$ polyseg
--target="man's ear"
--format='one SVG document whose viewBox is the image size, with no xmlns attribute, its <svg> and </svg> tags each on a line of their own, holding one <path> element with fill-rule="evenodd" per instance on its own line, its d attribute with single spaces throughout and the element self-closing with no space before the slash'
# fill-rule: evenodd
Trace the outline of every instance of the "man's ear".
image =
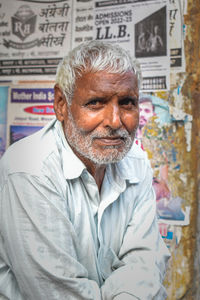
<svg viewBox="0 0 200 300">
<path fill-rule="evenodd" d="M 67 102 L 65 96 L 64 96 L 62 91 L 59 87 L 57 83 L 54 87 L 54 110 L 57 118 L 61 123 L 64 119 L 67 111 Z"/>
</svg>

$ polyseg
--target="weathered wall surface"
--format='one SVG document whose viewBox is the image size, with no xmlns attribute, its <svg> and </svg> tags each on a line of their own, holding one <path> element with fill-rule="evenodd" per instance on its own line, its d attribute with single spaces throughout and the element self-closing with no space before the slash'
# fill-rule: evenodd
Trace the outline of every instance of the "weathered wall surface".
<svg viewBox="0 0 200 300">
<path fill-rule="evenodd" d="M 193 299 L 197 300 L 200 299 L 200 256 L 199 258 L 200 242 L 199 238 L 200 236 L 200 210 L 199 212 L 200 196 L 199 186 L 200 180 L 200 155 L 199 157 L 200 149 L 200 117 L 199 119 L 200 111 L 200 0 L 190 0 L 188 3 L 188 13 L 185 20 L 188 30 L 185 46 L 187 67 L 187 79 L 184 86 L 183 92 L 186 96 L 188 100 L 186 104 L 186 110 L 190 105 L 193 115 L 193 128 L 192 141 L 191 164 L 192 175 L 196 178 L 196 182 L 194 190 L 191 193 L 192 212 L 190 229 L 188 238 L 192 247 L 189 247 L 191 255 L 190 265 L 190 275 L 188 279 L 188 284 L 186 288 L 187 293 L 183 299 Z"/>
<path fill-rule="evenodd" d="M 195 154 L 194 159 L 197 163 L 196 167 L 196 171 L 197 185 L 196 196 L 197 198 L 196 205 L 193 207 L 197 209 L 196 217 L 197 221 L 196 223 L 197 227 L 195 238 L 196 236 L 196 247 L 195 252 L 194 269 L 194 273 L 192 290 L 193 298 L 195 300 L 199 300 L 200 298 L 200 162 L 199 158 L 200 148 L 200 136 L 199 132 L 200 126 L 200 117 L 199 119 L 200 111 L 200 93 L 198 88 L 194 93 L 193 95 L 194 105 L 194 119 L 196 120 L 195 124 L 194 133 L 194 141 L 196 149 L 196 156 Z M 198 71 L 199 73 L 199 69 L 198 67 Z"/>
<path fill-rule="evenodd" d="M 199 287 L 199 271 L 194 259 L 196 253 L 198 258 L 198 252 L 196 252 L 196 243 L 197 233 L 196 231 L 198 211 L 198 196 L 199 144 L 199 134 L 200 124 L 199 120 L 200 106 L 200 29 L 200 2 L 197 0 L 188 1 L 188 7 L 187 14 L 185 17 L 185 21 L 187 33 L 185 43 L 186 67 L 186 78 L 182 88 L 182 92 L 184 99 L 183 107 L 185 111 L 193 116 L 192 129 L 191 151 L 187 153 L 183 150 L 181 152 L 180 157 L 182 161 L 181 165 L 184 167 L 187 178 L 185 186 L 185 197 L 191 208 L 190 225 L 183 228 L 182 231 L 182 238 L 179 247 L 174 251 L 171 263 L 172 269 L 169 273 L 173 274 L 173 276 L 168 276 L 168 280 L 170 281 L 170 277 L 175 279 L 170 283 L 169 299 L 200 299 L 200 295 L 198 291 Z M 184 149 L 184 140 L 182 146 Z"/>
<path fill-rule="evenodd" d="M 174 117 L 171 123 L 161 128 L 153 119 L 144 132 L 145 139 L 143 143 L 147 151 L 155 172 L 155 176 L 159 176 L 159 167 L 167 163 L 168 173 L 167 182 L 173 197 L 181 197 L 185 206 L 190 207 L 190 221 L 189 225 L 183 226 L 172 225 L 170 230 L 173 232 L 173 238 L 170 243 L 169 248 L 172 255 L 167 272 L 165 283 L 168 294 L 168 300 L 183 299 L 187 300 L 196 299 L 200 299 L 200 261 L 198 249 L 200 251 L 200 223 L 198 220 L 200 216 L 197 199 L 200 199 L 200 192 L 198 186 L 200 179 L 200 165 L 199 161 L 200 139 L 200 68 L 200 0 L 188 0 L 188 4 L 187 15 L 184 16 L 184 22 L 186 26 L 185 51 L 186 61 L 186 73 L 181 73 L 171 76 L 171 89 L 169 93 L 161 95 L 168 102 L 171 115 Z"/>
</svg>

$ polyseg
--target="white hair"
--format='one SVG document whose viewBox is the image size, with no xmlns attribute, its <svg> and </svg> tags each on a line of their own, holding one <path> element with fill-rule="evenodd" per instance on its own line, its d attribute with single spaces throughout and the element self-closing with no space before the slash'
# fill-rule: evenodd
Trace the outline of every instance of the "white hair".
<svg viewBox="0 0 200 300">
<path fill-rule="evenodd" d="M 68 55 L 63 58 L 59 64 L 57 70 L 56 78 L 56 82 L 61 89 L 68 103 L 71 104 L 76 79 L 81 76 L 84 72 L 95 72 L 105 70 L 110 73 L 115 73 L 122 74 L 129 71 L 133 71 L 136 75 L 138 81 L 138 85 L 140 84 L 141 76 L 140 68 L 138 62 L 132 58 L 129 52 L 118 45 L 100 41 L 95 40 L 89 42 L 80 44 L 79 46 L 70 51 Z"/>
</svg>

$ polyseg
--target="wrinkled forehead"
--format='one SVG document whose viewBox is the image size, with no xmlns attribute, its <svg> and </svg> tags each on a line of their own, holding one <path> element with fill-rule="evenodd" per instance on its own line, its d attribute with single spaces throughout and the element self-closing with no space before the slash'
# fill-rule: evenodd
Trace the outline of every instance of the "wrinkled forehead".
<svg viewBox="0 0 200 300">
<path fill-rule="evenodd" d="M 91 70 L 90 68 L 86 68 L 82 70 L 78 73 L 75 80 L 75 85 L 81 78 L 85 78 L 83 79 L 87 81 L 93 80 L 92 81 L 97 78 L 99 79 L 97 80 L 104 80 L 105 76 L 107 79 L 108 77 L 110 81 L 115 80 L 115 78 L 119 78 L 117 79 L 123 81 L 125 77 L 131 79 L 134 84 L 134 86 L 138 86 L 138 80 L 137 75 L 136 75 L 134 70 L 130 70 L 122 72 L 115 72 L 108 70 L 110 69 L 96 70 Z"/>
<path fill-rule="evenodd" d="M 85 71 L 81 76 L 76 79 L 75 84 L 75 90 L 80 89 L 96 90 L 101 90 L 106 92 L 107 89 L 126 90 L 134 91 L 138 93 L 138 82 L 137 77 L 133 71 L 129 71 L 122 73 L 113 73 L 109 72 L 106 70 L 101 70 L 103 71 L 91 72 L 87 72 Z"/>
<path fill-rule="evenodd" d="M 105 71 L 99 71 L 94 73 L 90 72 L 84 74 L 76 80 L 74 89 L 71 103 L 77 104 L 84 105 L 85 101 L 87 102 L 88 99 L 100 98 L 105 99 L 109 99 L 115 96 L 116 98 L 131 97 L 137 99 L 139 98 L 139 93 L 136 75 L 132 72 L 128 72 L 123 74 L 110 73 Z"/>
</svg>

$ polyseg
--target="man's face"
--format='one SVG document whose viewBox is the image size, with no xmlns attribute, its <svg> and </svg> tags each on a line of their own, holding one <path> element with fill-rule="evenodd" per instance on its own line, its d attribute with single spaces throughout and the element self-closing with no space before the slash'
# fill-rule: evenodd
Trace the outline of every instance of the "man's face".
<svg viewBox="0 0 200 300">
<path fill-rule="evenodd" d="M 132 145 L 139 120 L 138 95 L 137 79 L 133 72 L 128 72 L 123 75 L 107 73 L 106 71 L 100 71 L 95 73 L 85 73 L 81 78 L 77 79 L 71 105 L 67 107 L 66 117 L 63 120 L 65 136 L 72 148 L 79 158 L 85 162 L 88 160 L 96 164 L 103 164 L 115 162 L 121 160 L 130 149 Z"/>
<path fill-rule="evenodd" d="M 140 128 L 144 127 L 150 118 L 154 115 L 153 106 L 151 102 L 144 102 L 140 103 L 139 107 L 140 115 L 139 122 L 139 126 Z"/>
</svg>

